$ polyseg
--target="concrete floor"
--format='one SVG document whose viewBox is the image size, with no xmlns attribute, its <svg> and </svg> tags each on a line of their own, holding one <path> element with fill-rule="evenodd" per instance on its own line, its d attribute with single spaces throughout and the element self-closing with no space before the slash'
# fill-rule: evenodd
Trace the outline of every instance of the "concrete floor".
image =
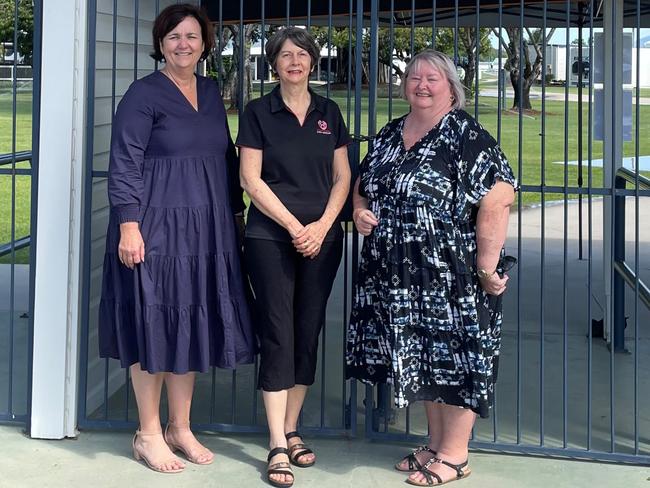
<svg viewBox="0 0 650 488">
<path fill-rule="evenodd" d="M 269 487 L 264 478 L 266 450 L 263 436 L 201 435 L 201 440 L 216 453 L 215 462 L 209 466 L 189 465 L 184 473 L 171 475 L 155 473 L 132 459 L 130 446 L 131 434 L 115 432 L 83 432 L 77 440 L 49 441 L 26 439 L 16 426 L 0 426 L 1 463 L 0 488 L 51 488 L 90 487 L 94 488 L 237 487 Z M 545 488 L 650 487 L 650 468 L 482 453 L 470 453 L 472 476 L 453 485 L 462 488 Z M 409 449 L 406 445 L 367 442 L 361 439 L 348 440 L 340 439 L 307 438 L 319 457 L 316 465 L 308 469 L 295 469 L 296 487 L 341 488 L 370 488 L 406 486 L 403 475 L 391 467 Z"/>
</svg>

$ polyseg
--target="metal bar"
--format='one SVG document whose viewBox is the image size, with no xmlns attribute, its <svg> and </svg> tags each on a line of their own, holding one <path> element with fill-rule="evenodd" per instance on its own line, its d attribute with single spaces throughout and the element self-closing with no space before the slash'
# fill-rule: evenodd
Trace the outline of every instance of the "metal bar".
<svg viewBox="0 0 650 488">
<path fill-rule="evenodd" d="M 587 186 L 589 191 L 587 195 L 588 203 L 588 267 L 587 282 L 588 292 L 587 315 L 588 342 L 587 349 L 587 450 L 590 450 L 592 446 L 592 410 L 593 388 L 593 375 L 592 371 L 593 365 L 593 338 L 592 319 L 593 315 L 592 304 L 592 300 L 593 292 L 592 288 L 593 270 L 593 196 L 592 192 L 593 182 L 593 173 L 592 169 L 593 161 L 593 107 L 592 103 L 593 95 L 593 62 L 594 58 L 593 47 L 593 42 L 592 40 L 589 52 L 590 68 L 589 72 L 588 105 L 588 165 L 588 181 Z M 589 11 L 589 39 L 593 40 L 594 2 L 591 0 Z"/>
<path fill-rule="evenodd" d="M 16 226 L 16 173 L 11 173 L 11 207 L 10 211 L 11 215 L 10 234 L 10 282 L 9 289 L 10 293 L 9 302 L 9 330 L 8 355 L 7 412 L 13 416 L 14 348 L 15 322 L 15 265 L 16 258 L 15 254 Z M 12 129 L 11 137 L 12 155 L 16 154 L 17 108 L 17 69 L 18 47 L 18 31 L 19 1 L 14 0 L 14 9 L 13 44 L 14 50 L 12 80 Z M 14 155 L 11 165 L 12 169 L 16 170 L 16 161 Z"/>
<path fill-rule="evenodd" d="M 244 110 L 243 98 L 244 94 L 244 50 L 245 43 L 243 17 L 244 17 L 244 0 L 240 0 L 239 5 L 239 11 L 240 15 L 239 22 L 239 30 L 238 34 L 239 40 L 239 63 L 237 72 L 238 80 L 237 87 L 238 93 L 237 102 L 238 114 L 242 114 Z M 289 11 L 289 0 L 287 0 L 287 16 Z"/>
<path fill-rule="evenodd" d="M 480 0 L 476 0 L 474 14 L 476 18 L 475 28 L 476 32 L 475 43 L 476 54 L 475 63 L 475 72 L 474 95 L 474 115 L 476 120 L 479 121 L 479 85 L 480 63 L 480 47 L 481 43 L 480 20 Z M 469 55 L 468 57 L 468 63 L 469 61 Z"/>
<path fill-rule="evenodd" d="M 582 160 L 583 152 L 582 148 L 583 144 L 583 120 L 582 107 L 583 63 L 582 42 L 583 44 L 582 25 L 582 12 L 580 12 L 580 26 L 578 29 L 578 76 L 577 87 L 578 101 L 577 105 L 578 109 L 577 114 L 577 150 L 578 170 L 577 183 L 579 187 L 583 187 L 583 162 Z M 583 196 L 581 193 L 578 197 L 578 259 L 582 261 L 583 257 Z"/>
<path fill-rule="evenodd" d="M 330 79 L 331 75 L 331 71 L 332 36 L 332 32 L 333 28 L 332 23 L 332 17 L 333 13 L 332 6 L 332 0 L 329 0 L 328 7 L 328 48 L 327 71 L 326 96 L 329 99 L 331 92 L 331 83 Z M 338 58 L 338 52 L 337 55 Z"/>
<path fill-rule="evenodd" d="M 614 269 L 615 275 L 619 276 L 624 283 L 635 289 L 636 295 L 643 302 L 646 307 L 650 309 L 650 288 L 639 278 L 638 271 L 638 264 L 635 262 L 635 270 L 632 270 L 629 265 L 622 260 L 616 260 L 614 263 Z"/>
<path fill-rule="evenodd" d="M 625 352 L 625 283 L 623 277 L 620 273 L 615 272 L 613 282 L 613 313 L 614 313 L 612 346 L 615 352 Z M 626 202 L 624 196 L 618 195 L 614 197 L 614 212 L 613 231 L 614 263 L 620 262 L 625 263 L 625 240 Z M 619 188 L 625 186 L 625 180 L 617 176 L 614 181 L 615 188 Z M 616 264 L 614 266 L 616 270 Z"/>
<path fill-rule="evenodd" d="M 501 144 L 501 113 L 503 108 L 501 104 L 501 95 L 502 85 L 501 81 L 502 73 L 501 65 L 502 53 L 502 40 L 503 18 L 503 6 L 501 2 L 498 3 L 498 30 L 499 34 L 498 45 L 498 76 L 497 99 L 497 143 Z M 498 392 L 497 388 L 494 388 L 494 402 L 492 416 L 493 443 L 498 441 Z"/>
<path fill-rule="evenodd" d="M 562 281 L 563 285 L 562 308 L 563 333 L 562 338 L 563 375 L 562 384 L 562 397 L 563 401 L 562 420 L 563 432 L 562 436 L 564 449 L 568 444 L 568 292 L 567 288 L 568 272 L 568 195 L 566 189 L 568 186 L 568 165 L 565 163 L 568 161 L 569 117 L 569 76 L 570 71 L 569 67 L 570 39 L 570 0 L 566 0 L 565 6 L 566 10 L 566 27 L 565 38 L 566 42 L 565 71 L 566 75 L 564 107 L 564 160 L 565 162 L 563 170 L 564 181 L 563 216 L 563 260 Z"/>
<path fill-rule="evenodd" d="M 286 0 L 286 26 L 289 26 L 290 24 L 290 0 Z M 243 14 L 240 15 L 240 20 L 243 19 Z"/>
<path fill-rule="evenodd" d="M 639 350 L 639 297 L 641 290 L 641 283 L 639 279 L 640 253 L 639 245 L 640 239 L 640 222 L 639 214 L 640 208 L 639 204 L 640 172 L 639 158 L 640 144 L 640 71 L 641 67 L 640 56 L 641 49 L 640 42 L 641 31 L 640 14 L 641 7 L 640 0 L 637 0 L 636 9 L 636 96 L 635 120 L 636 122 L 635 129 L 635 161 L 636 175 L 635 188 L 636 192 L 635 199 L 635 245 L 634 249 L 635 259 L 635 266 L 634 275 L 638 278 L 635 280 L 634 315 L 634 376 L 633 380 L 634 384 L 634 451 L 635 455 L 639 455 Z M 650 308 L 650 304 L 646 303 L 646 306 Z"/>
<path fill-rule="evenodd" d="M 308 31 L 311 30 L 311 0 L 308 0 L 307 3 L 307 26 L 306 26 Z M 331 0 L 330 2 L 330 18 L 331 16 Z M 330 29 L 331 31 L 331 26 Z"/>
<path fill-rule="evenodd" d="M 389 37 L 389 58 L 390 62 L 389 71 L 388 94 L 388 121 L 392 120 L 393 102 L 393 84 L 392 80 L 393 74 L 393 67 L 394 35 L 394 0 L 391 0 L 390 4 Z M 435 17 L 435 10 L 432 15 Z"/>
<path fill-rule="evenodd" d="M 644 176 L 639 173 L 639 156 L 638 139 L 637 142 L 637 147 L 635 147 L 635 153 L 637 171 L 632 171 L 624 167 L 619 168 L 616 173 L 617 178 L 621 178 L 627 182 L 635 185 L 635 191 L 637 186 L 640 189 L 646 190 L 650 189 L 650 179 Z M 640 115 L 637 115 L 637 124 L 636 129 L 638 132 L 639 119 Z M 639 107 L 639 103 L 638 102 L 636 110 L 638 113 Z"/>
<path fill-rule="evenodd" d="M 458 66 L 459 62 L 458 47 L 459 18 L 459 0 L 454 0 L 454 46 L 453 44 L 454 50 L 454 66 Z"/>
<path fill-rule="evenodd" d="M 436 6 L 437 0 L 432 0 L 432 32 L 431 45 L 432 49 L 436 49 L 436 44 L 437 28 L 436 24 L 437 12 L 437 4 Z M 392 12 L 393 8 L 391 6 L 391 14 Z M 391 21 L 393 16 L 391 15 Z"/>
<path fill-rule="evenodd" d="M 260 96 L 263 97 L 264 95 L 264 83 L 266 80 L 266 75 L 263 74 L 266 70 L 266 53 L 264 50 L 266 43 L 266 21 L 264 17 L 266 13 L 264 10 L 265 4 L 264 0 L 260 0 L 260 8 L 262 15 L 260 26 L 260 49 L 262 60 L 262 75 L 263 75 L 260 79 Z M 222 2 L 219 2 L 219 9 L 221 9 Z M 271 68 L 269 65 L 269 71 Z"/>
<path fill-rule="evenodd" d="M 613 454 L 615 451 L 615 399 L 614 383 L 615 373 L 614 346 L 610 347 L 610 362 L 609 366 L 610 378 L 610 449 Z M 607 62 L 611 67 L 611 95 L 612 117 L 616 118 L 617 110 L 616 87 L 620 86 L 620 81 L 618 78 L 618 68 L 617 49 L 613 45 L 611 64 Z M 614 188 L 616 177 L 616 167 L 618 148 L 616 129 L 618 124 L 614 123 L 612 133 L 604 135 L 607 137 L 611 137 L 613 142 L 611 145 L 611 184 Z M 618 25 L 618 7 L 614 1 L 609 7 L 611 11 L 611 27 Z M 612 233 L 616 227 L 616 210 L 613 200 L 610 211 L 610 215 L 612 226 Z M 615 318 L 612 307 L 609 308 L 607 320 L 603 321 L 612 329 Z M 609 255 L 610 262 L 615 264 L 615 248 L 612 244 Z M 615 278 L 614 265 L 611 270 L 608 270 L 611 284 L 613 284 Z M 615 293 L 615 286 L 611 293 Z M 617 38 L 613 33 L 613 39 Z M 615 295 L 612 299 L 616 299 Z"/>
<path fill-rule="evenodd" d="M 34 312 L 35 304 L 36 248 L 38 185 L 40 126 L 38 122 L 32 124 L 32 154 L 31 165 L 34 170 L 31 180 L 30 225 L 30 232 L 32 243 L 30 247 L 29 300 L 28 337 L 27 358 L 27 400 L 26 431 L 27 435 L 31 435 L 31 430 L 33 363 Z M 41 84 L 42 13 L 42 0 L 36 0 L 33 4 L 33 53 L 32 57 L 33 73 L 32 98 L 32 121 L 40 121 Z"/>
<path fill-rule="evenodd" d="M 237 377 L 237 370 L 233 369 L 231 372 L 231 385 L 232 383 L 231 390 L 232 394 L 231 401 L 231 423 L 234 425 L 236 422 L 236 409 L 237 411 L 236 402 L 236 395 L 237 389 L 236 391 Z"/>
<path fill-rule="evenodd" d="M 33 174 L 32 170 L 30 169 L 24 169 L 18 168 L 14 169 L 0 168 L 0 175 L 7 175 L 11 176 L 12 175 L 18 176 L 22 175 L 27 176 L 32 176 Z"/>
<path fill-rule="evenodd" d="M 415 21 L 415 0 L 411 0 L 410 24 L 410 41 L 409 45 L 410 49 L 410 59 L 415 55 L 414 50 Z"/>
<path fill-rule="evenodd" d="M 545 411 L 544 407 L 545 403 L 545 330 L 545 304 L 546 266 L 546 251 L 545 247 L 546 241 L 546 194 L 544 190 L 546 183 L 546 86 L 545 75 L 542 78 L 542 88 L 541 111 L 542 112 L 540 142 L 541 175 L 540 180 L 542 189 L 541 196 L 541 217 L 540 242 L 541 246 L 540 259 L 540 343 L 539 348 L 540 358 L 539 381 L 539 446 L 545 445 Z M 547 24 L 547 0 L 544 0 L 543 11 L 542 40 L 542 65 L 545 66 L 546 50 L 547 44 L 546 40 Z"/>
<path fill-rule="evenodd" d="M 12 252 L 12 250 L 18 250 L 29 246 L 31 241 L 31 236 L 27 236 L 22 238 L 16 239 L 8 243 L 0 245 L 0 257 L 8 254 Z"/>
<path fill-rule="evenodd" d="M 27 161 L 31 161 L 32 157 L 32 151 L 28 150 L 26 151 L 22 151 L 5 154 L 0 155 L 0 166 L 7 165 L 11 165 L 15 162 L 16 163 Z"/>
<path fill-rule="evenodd" d="M 521 269 L 524 263 L 520 263 L 520 270 L 517 274 L 517 290 L 518 304 L 517 308 L 516 339 L 517 344 L 516 357 L 517 370 L 516 379 L 516 434 L 517 444 L 521 443 L 521 414 L 522 380 L 521 368 L 522 360 L 521 354 L 522 340 L 522 328 L 520 300 L 522 285 L 522 274 Z M 523 75 L 523 55 L 519 55 L 519 99 L 518 122 L 518 143 L 517 164 L 520 185 L 523 180 Z M 517 199 L 517 219 L 518 223 L 517 242 L 518 256 L 522 256 L 522 238 L 521 234 L 522 224 L 522 207 L 523 199 L 520 194 Z M 524 0 L 520 0 L 520 13 L 519 20 L 520 26 L 519 47 L 520 53 L 523 53 L 524 47 L 523 41 L 524 25 Z"/>
<path fill-rule="evenodd" d="M 133 57 L 134 62 L 134 66 L 133 71 L 134 69 L 133 79 L 136 80 L 138 79 L 138 34 L 139 12 L 139 0 L 134 0 L 134 59 Z"/>
<path fill-rule="evenodd" d="M 95 87 L 96 47 L 97 0 L 90 0 L 88 4 L 87 36 L 89 48 L 88 53 L 88 73 L 86 81 L 87 104 L 85 122 L 85 137 L 86 143 L 84 167 L 84 174 L 83 219 L 84 223 L 83 246 L 81 270 L 81 302 L 80 315 L 81 327 L 79 364 L 78 423 L 87 417 L 87 401 L 89 341 L 90 268 L 91 258 L 91 238 L 89 231 L 92 227 L 92 195 L 94 147 Z"/>
</svg>

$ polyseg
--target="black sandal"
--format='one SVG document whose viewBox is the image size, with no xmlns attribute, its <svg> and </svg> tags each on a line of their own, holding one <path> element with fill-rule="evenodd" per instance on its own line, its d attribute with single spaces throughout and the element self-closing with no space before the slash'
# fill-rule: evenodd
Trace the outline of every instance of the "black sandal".
<svg viewBox="0 0 650 488">
<path fill-rule="evenodd" d="M 294 482 L 294 477 L 290 463 L 283 461 L 267 465 L 267 479 L 270 484 L 278 488 L 287 488 L 292 486 Z M 283 447 L 276 447 L 270 451 L 267 458 L 268 464 L 272 458 L 278 454 L 287 454 L 289 457 L 289 453 L 287 449 Z M 269 476 L 274 474 L 282 474 L 291 476 L 291 480 L 287 482 L 282 482 L 275 480 Z"/>
<path fill-rule="evenodd" d="M 292 464 L 298 467 L 305 468 L 313 466 L 315 464 L 315 460 L 308 462 L 300 462 L 300 458 L 305 455 L 306 455 L 315 453 L 310 449 L 303 443 L 297 443 L 288 448 L 288 455 L 290 460 Z M 302 438 L 301 433 L 294 431 L 289 433 L 285 434 L 287 441 L 292 438 L 297 437 Z"/>
<path fill-rule="evenodd" d="M 421 462 L 417 459 L 416 455 L 422 452 L 430 452 L 433 458 L 437 453 L 431 449 L 426 445 L 422 445 L 414 450 L 395 465 L 395 470 L 402 472 L 412 472 L 419 471 L 423 466 Z M 408 461 L 408 470 L 400 467 L 404 461 Z"/>
<path fill-rule="evenodd" d="M 459 480 L 467 477 L 471 474 L 471 470 L 469 468 L 465 470 L 462 468 L 466 468 L 468 464 L 468 460 L 460 464 L 453 464 L 436 457 L 434 457 L 423 466 L 418 472 L 425 476 L 426 484 L 417 482 L 409 478 L 405 479 L 407 483 L 417 486 L 426 486 L 428 487 L 441 485 L 450 482 Z M 433 463 L 443 464 L 455 470 L 456 472 L 456 477 L 443 481 L 441 477 L 436 473 L 428 469 Z"/>
</svg>

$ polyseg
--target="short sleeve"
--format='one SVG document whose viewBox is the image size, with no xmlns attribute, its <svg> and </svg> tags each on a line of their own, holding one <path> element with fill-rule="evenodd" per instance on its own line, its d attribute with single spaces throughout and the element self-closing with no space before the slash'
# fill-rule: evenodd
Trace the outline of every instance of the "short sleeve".
<svg viewBox="0 0 650 488">
<path fill-rule="evenodd" d="M 459 145 L 459 158 L 458 162 L 462 185 L 468 201 L 475 205 L 492 189 L 498 180 L 509 183 L 517 190 L 517 182 L 505 155 L 494 139 L 482 126 L 472 119 L 469 123 L 462 124 Z"/>
<path fill-rule="evenodd" d="M 239 126 L 237 139 L 235 145 L 241 147 L 248 147 L 256 149 L 263 149 L 264 145 L 264 140 L 261 125 L 258 117 L 256 113 L 256 106 L 261 102 L 255 101 L 251 101 L 246 107 L 243 113 L 239 118 Z"/>
<path fill-rule="evenodd" d="M 369 143 L 368 151 L 366 155 L 359 164 L 359 175 L 362 182 L 366 173 L 369 171 L 371 163 L 377 156 L 381 148 L 386 143 L 386 137 L 392 133 L 392 129 L 394 125 L 394 122 L 390 122 L 382 128 L 372 139 Z M 359 185 L 359 192 L 360 196 L 367 198 L 363 183 Z"/>
<path fill-rule="evenodd" d="M 345 146 L 349 145 L 352 141 L 350 136 L 346 125 L 342 115 L 338 106 L 336 106 L 336 109 L 338 117 L 338 121 L 337 140 L 335 146 L 336 149 Z"/>
<path fill-rule="evenodd" d="M 116 214 L 119 223 L 140 221 L 140 211 L 142 196 L 144 191 L 143 168 L 144 155 L 150 139 L 154 116 L 154 110 L 140 85 L 136 82 L 129 89 L 119 104 L 113 120 L 112 129 L 109 165 L 108 188 L 109 199 L 111 207 Z"/>
</svg>

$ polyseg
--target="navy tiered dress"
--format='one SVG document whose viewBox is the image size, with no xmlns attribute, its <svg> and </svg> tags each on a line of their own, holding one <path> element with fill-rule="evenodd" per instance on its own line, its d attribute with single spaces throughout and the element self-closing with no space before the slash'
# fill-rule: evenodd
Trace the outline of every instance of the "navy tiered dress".
<svg viewBox="0 0 650 488">
<path fill-rule="evenodd" d="M 119 359 L 123 368 L 139 362 L 145 371 L 182 373 L 207 370 L 212 366 L 234 368 L 237 364 L 253 362 L 254 338 L 246 297 L 233 213 L 243 209 L 242 193 L 238 183 L 238 161 L 228 130 L 225 110 L 216 82 L 197 76 L 198 112 L 163 73 L 156 72 L 133 83 L 120 103 L 113 122 L 108 188 L 111 207 L 104 262 L 102 294 L 99 315 L 99 356 Z M 145 245 L 145 260 L 132 270 L 121 264 L 117 252 L 120 235 L 119 223 L 138 221 Z"/>
</svg>

